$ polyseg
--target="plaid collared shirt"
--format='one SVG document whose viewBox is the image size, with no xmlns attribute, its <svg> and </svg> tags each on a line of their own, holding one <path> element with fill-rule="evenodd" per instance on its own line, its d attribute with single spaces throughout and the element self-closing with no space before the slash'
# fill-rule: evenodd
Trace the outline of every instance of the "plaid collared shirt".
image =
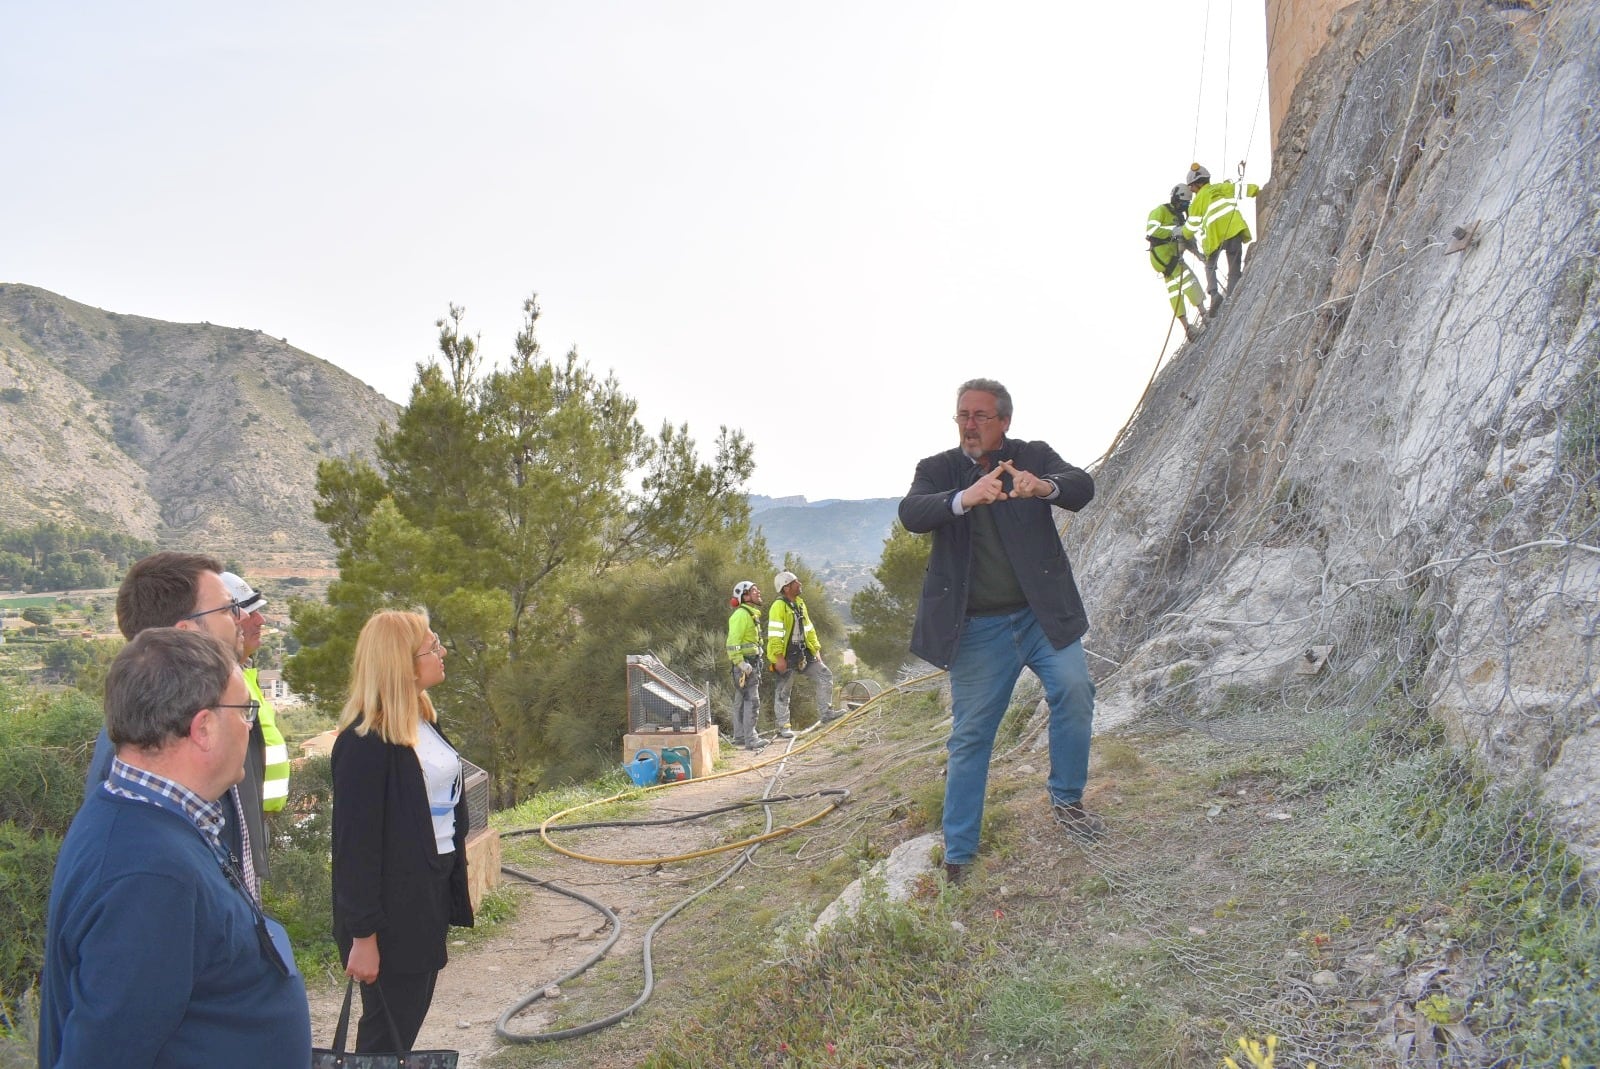
<svg viewBox="0 0 1600 1069">
<path fill-rule="evenodd" d="M 225 856 L 229 853 L 221 844 L 221 833 L 224 822 L 223 800 L 207 801 L 177 782 L 134 766 L 114 757 L 105 789 L 113 794 L 148 803 L 151 798 L 118 786 L 119 779 L 136 785 L 174 803 L 199 831 Z M 248 827 L 245 821 L 241 800 L 236 788 L 230 788 L 227 797 L 231 798 L 239 825 L 242 844 L 240 863 L 246 886 L 259 903 L 259 887 L 251 854 Z"/>
</svg>

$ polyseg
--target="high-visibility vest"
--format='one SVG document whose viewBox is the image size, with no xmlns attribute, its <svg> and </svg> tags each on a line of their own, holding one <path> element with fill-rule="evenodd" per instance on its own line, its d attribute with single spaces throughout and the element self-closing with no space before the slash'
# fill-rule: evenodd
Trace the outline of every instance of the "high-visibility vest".
<svg viewBox="0 0 1600 1069">
<path fill-rule="evenodd" d="M 1185 233 L 1192 237 L 1198 235 L 1202 254 L 1208 257 L 1232 237 L 1241 236 L 1246 243 L 1253 239 L 1248 224 L 1240 210 L 1241 196 L 1256 197 L 1260 187 L 1252 183 L 1244 184 L 1241 188 L 1230 180 L 1205 184 L 1194 196 L 1189 207 L 1185 224 Z"/>
<path fill-rule="evenodd" d="M 780 657 L 786 657 L 790 648 L 800 644 L 794 632 L 797 618 L 801 621 L 803 644 L 813 657 L 820 654 L 820 640 L 815 631 L 803 598 L 797 597 L 793 605 L 781 597 L 772 602 L 767 614 L 768 620 L 766 658 L 769 664 L 775 664 Z"/>
<path fill-rule="evenodd" d="M 258 668 L 250 667 L 242 670 L 251 697 L 260 703 L 258 718 L 264 744 L 264 766 L 262 790 L 262 809 L 268 813 L 283 810 L 287 799 L 290 764 L 285 739 L 276 727 L 274 708 L 264 698 L 258 682 Z"/>
<path fill-rule="evenodd" d="M 1170 204 L 1162 203 L 1148 214 L 1145 232 L 1150 249 L 1151 267 L 1166 277 L 1171 277 L 1181 265 L 1183 248 L 1183 217 L 1174 212 Z"/>
<path fill-rule="evenodd" d="M 741 605 L 730 615 L 727 643 L 727 652 L 730 662 L 736 664 L 752 657 L 760 657 L 762 649 L 762 637 L 759 627 L 760 611 L 756 606 L 746 603 Z"/>
</svg>

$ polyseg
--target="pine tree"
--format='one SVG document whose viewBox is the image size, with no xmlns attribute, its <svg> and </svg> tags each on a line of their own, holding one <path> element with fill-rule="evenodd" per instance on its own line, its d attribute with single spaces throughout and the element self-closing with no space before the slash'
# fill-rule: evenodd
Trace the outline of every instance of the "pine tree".
<svg viewBox="0 0 1600 1069">
<path fill-rule="evenodd" d="M 579 636 L 627 627 L 604 603 L 573 596 L 597 579 L 632 565 L 665 564 L 709 534 L 740 544 L 747 538 L 749 512 L 742 487 L 753 467 L 752 450 L 739 432 L 722 428 L 712 463 L 701 463 L 687 427 L 666 425 L 653 437 L 637 422 L 636 405 L 612 376 L 596 377 L 573 350 L 560 360 L 545 360 L 536 339 L 537 302 L 529 298 L 515 348 L 504 369 L 483 372 L 476 340 L 462 331 L 463 310 L 453 305 L 439 324 L 439 359 L 419 366 L 408 404 L 378 442 L 376 468 L 359 461 L 328 461 L 319 466 L 317 511 L 339 550 L 340 577 L 330 586 L 326 604 L 298 601 L 291 610 L 302 649 L 286 666 L 292 685 L 329 705 L 342 701 L 355 637 L 371 612 L 390 606 L 425 611 L 447 650 L 447 680 L 433 693 L 447 728 L 468 757 L 489 770 L 500 804 L 509 804 L 549 773 L 544 735 L 550 709 L 591 700 L 582 693 L 536 703 L 530 697 L 533 671 L 553 676 Z M 622 708 L 594 714 L 624 719 Z"/>
<path fill-rule="evenodd" d="M 858 628 L 853 637 L 853 648 L 864 663 L 883 673 L 893 673 L 910 658 L 909 643 L 922 584 L 931 548 L 931 538 L 910 533 L 896 520 L 887 539 L 879 565 L 873 572 L 877 583 L 859 591 L 851 600 L 851 614 Z"/>
</svg>

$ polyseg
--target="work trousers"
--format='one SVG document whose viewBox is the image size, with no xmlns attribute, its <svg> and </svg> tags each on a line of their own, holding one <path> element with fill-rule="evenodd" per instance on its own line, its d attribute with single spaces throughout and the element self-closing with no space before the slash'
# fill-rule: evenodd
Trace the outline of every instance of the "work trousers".
<svg viewBox="0 0 1600 1069">
<path fill-rule="evenodd" d="M 731 669 L 732 681 L 734 689 L 732 719 L 733 741 L 736 746 L 752 745 L 757 739 L 757 718 L 759 707 L 759 686 L 761 673 L 758 669 L 751 672 L 747 686 L 739 686 L 739 665 L 732 665 Z"/>
<path fill-rule="evenodd" d="M 774 697 L 774 717 L 777 728 L 781 731 L 790 727 L 790 702 L 796 674 L 802 674 L 813 680 L 816 689 L 817 713 L 820 719 L 831 707 L 833 683 L 831 672 L 820 658 L 811 658 L 803 670 L 793 669 L 776 675 Z"/>
<path fill-rule="evenodd" d="M 1166 276 L 1165 280 L 1170 304 L 1176 317 L 1187 320 L 1185 299 L 1197 312 L 1202 310 L 1204 298 L 1198 280 L 1187 264 L 1182 264 L 1170 276 Z"/>
<path fill-rule="evenodd" d="M 946 863 L 970 864 L 978 849 L 989 767 L 995 738 L 1023 667 L 1031 669 L 1043 684 L 1049 711 L 1048 736 L 1050 767 L 1047 785 L 1051 803 L 1059 805 L 1080 802 L 1087 777 L 1095 691 L 1080 641 L 1055 650 L 1029 608 L 1005 615 L 967 618 L 949 674 L 953 709 L 943 817 Z"/>
<path fill-rule="evenodd" d="M 1242 274 L 1242 258 L 1245 241 L 1242 233 L 1226 240 L 1206 257 L 1207 290 L 1214 301 L 1220 294 L 1218 284 L 1217 269 L 1219 256 L 1226 254 L 1228 270 L 1227 293 L 1231 294 Z"/>
</svg>

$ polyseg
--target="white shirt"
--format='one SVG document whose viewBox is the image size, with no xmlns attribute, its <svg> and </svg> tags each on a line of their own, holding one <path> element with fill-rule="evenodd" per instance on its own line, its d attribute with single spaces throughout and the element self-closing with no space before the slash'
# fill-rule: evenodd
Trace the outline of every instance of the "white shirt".
<svg viewBox="0 0 1600 1069">
<path fill-rule="evenodd" d="M 458 754 L 443 738 L 431 723 L 423 720 L 415 749 L 423 774 L 434 827 L 438 852 L 442 854 L 454 852 L 455 810 L 462 787 L 462 766 Z"/>
</svg>

